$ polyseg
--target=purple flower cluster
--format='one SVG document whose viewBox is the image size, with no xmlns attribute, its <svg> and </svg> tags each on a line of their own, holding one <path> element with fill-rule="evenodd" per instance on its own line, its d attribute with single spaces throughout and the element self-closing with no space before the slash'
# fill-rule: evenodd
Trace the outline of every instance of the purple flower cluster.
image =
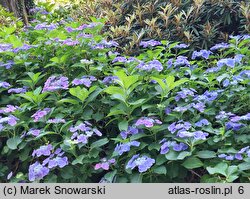
<svg viewBox="0 0 250 199">
<path fill-rule="evenodd" d="M 8 105 L 4 108 L 0 109 L 0 113 L 12 113 L 16 111 L 16 110 L 20 110 L 20 107 L 11 105 Z"/>
<path fill-rule="evenodd" d="M 50 169 L 52 169 L 58 166 L 60 168 L 62 168 L 68 165 L 68 159 L 66 156 L 62 157 L 64 153 L 61 148 L 56 149 L 53 153 L 53 148 L 50 144 L 46 146 L 42 146 L 38 149 L 33 151 L 32 156 L 35 157 L 48 156 L 47 158 L 43 160 L 42 164 L 38 162 L 38 161 L 31 165 L 30 164 L 29 171 L 29 180 L 31 181 L 40 180 L 44 178 L 49 173 Z"/>
<path fill-rule="evenodd" d="M 161 71 L 163 70 L 163 66 L 162 66 L 161 62 L 158 61 L 158 60 L 154 60 L 147 63 L 147 64 L 143 62 L 142 62 L 136 67 L 142 70 L 149 71 L 153 70 L 154 69 L 160 72 Z"/>
<path fill-rule="evenodd" d="M 183 88 L 181 91 L 177 92 L 177 94 L 175 98 L 175 99 L 177 102 L 181 99 L 187 99 L 188 96 L 192 96 L 193 97 L 196 91 L 194 90 L 196 89 L 189 88 L 191 89 Z"/>
<path fill-rule="evenodd" d="M 250 35 L 235 35 L 237 36 L 230 35 L 229 38 L 234 39 L 238 41 L 241 40 L 245 40 L 250 38 Z"/>
<path fill-rule="evenodd" d="M 50 108 L 46 108 L 42 110 L 39 110 L 30 117 L 32 117 L 34 122 L 37 122 L 42 118 L 48 114 L 51 110 Z"/>
<path fill-rule="evenodd" d="M 74 143 L 77 144 L 81 143 L 84 144 L 88 143 L 88 138 L 92 136 L 94 133 L 99 136 L 102 136 L 102 133 L 97 129 L 92 127 L 92 126 L 89 122 L 85 121 L 84 123 L 80 123 L 79 125 L 75 126 L 71 126 L 69 130 L 69 131 L 73 133 L 72 137 L 71 135 L 71 141 L 72 139 Z"/>
<path fill-rule="evenodd" d="M 92 28 L 98 25 L 97 23 L 91 23 L 89 24 L 83 24 L 76 28 L 68 27 L 65 28 L 65 30 L 69 33 L 73 32 L 74 31 L 79 31 L 83 30 L 87 28 Z"/>
<path fill-rule="evenodd" d="M 199 103 L 191 103 L 191 107 L 192 107 L 199 111 L 200 112 L 204 112 L 205 108 L 205 104 L 201 102 L 197 102 Z"/>
<path fill-rule="evenodd" d="M 140 125 L 150 128 L 154 126 L 156 124 L 162 124 L 162 122 L 160 120 L 146 117 L 141 117 L 143 118 L 138 119 L 135 124 L 135 126 L 140 126 Z"/>
<path fill-rule="evenodd" d="M 136 155 L 134 155 L 128 162 L 126 166 L 126 169 L 135 169 L 133 168 L 138 167 L 140 173 L 145 172 L 150 168 L 152 167 L 152 166 L 155 162 L 155 160 L 145 155 L 144 155 L 140 157 L 140 155 L 138 154 Z"/>
<path fill-rule="evenodd" d="M 38 24 L 33 28 L 36 30 L 53 30 L 57 28 L 57 24 L 53 24 L 52 22 L 52 24 L 48 24 L 44 22 L 45 23 Z"/>
<path fill-rule="evenodd" d="M 116 149 L 115 147 L 115 152 L 119 154 L 120 155 L 121 155 L 126 152 L 130 151 L 130 147 L 133 146 L 138 147 L 140 146 L 140 142 L 136 141 L 133 141 L 129 142 L 121 144 L 117 144 Z"/>
<path fill-rule="evenodd" d="M 221 49 L 225 49 L 230 47 L 230 44 L 226 43 L 221 43 L 217 44 L 210 48 L 211 51 L 213 51 Z"/>
<path fill-rule="evenodd" d="M 113 63 L 119 62 L 124 63 L 126 63 L 128 61 L 126 57 L 118 56 L 117 57 L 116 56 L 112 62 Z"/>
<path fill-rule="evenodd" d="M 20 51 L 26 51 L 34 47 L 36 47 L 31 45 L 25 44 L 23 46 L 13 49 L 14 54 L 15 53 L 18 53 Z"/>
<path fill-rule="evenodd" d="M 245 155 L 249 158 L 250 158 L 250 153 L 249 146 L 248 146 L 246 147 L 245 147 L 241 149 L 235 154 L 219 154 L 218 157 L 223 159 L 231 161 L 236 159 L 239 160 L 243 160 L 243 159 Z"/>
<path fill-rule="evenodd" d="M 116 80 L 120 79 L 116 76 L 108 76 L 104 78 L 102 82 L 107 85 L 117 82 L 114 80 Z"/>
<path fill-rule="evenodd" d="M 65 119 L 59 118 L 53 118 L 55 119 L 50 119 L 46 122 L 48 123 L 55 124 L 61 123 L 65 123 L 66 122 Z"/>
<path fill-rule="evenodd" d="M 189 45 L 185 44 L 178 44 L 176 45 L 172 48 L 180 49 L 184 49 L 189 47 Z"/>
<path fill-rule="evenodd" d="M 110 41 L 102 40 L 101 42 L 91 47 L 94 49 L 101 49 L 114 47 L 118 47 L 120 45 L 118 43 L 114 41 Z"/>
<path fill-rule="evenodd" d="M 192 55 L 192 59 L 196 59 L 198 57 L 202 57 L 206 59 L 208 59 L 210 55 L 211 53 L 212 55 L 212 52 L 208 50 L 202 50 L 198 51 L 194 51 Z"/>
<path fill-rule="evenodd" d="M 111 159 L 109 160 L 105 158 L 102 158 L 100 163 L 97 163 L 94 168 L 96 170 L 101 169 L 105 170 L 109 170 L 111 164 L 114 164 L 116 162 L 115 159 Z"/>
<path fill-rule="evenodd" d="M 210 124 L 208 120 L 206 119 L 201 119 L 201 120 L 195 123 L 196 128 L 197 127 L 201 127 L 206 126 Z"/>
<path fill-rule="evenodd" d="M 194 100 L 199 101 L 210 102 L 215 100 L 218 96 L 218 93 L 221 91 L 217 91 L 215 90 L 213 91 L 206 91 L 201 95 L 199 95 L 195 96 Z"/>
<path fill-rule="evenodd" d="M 0 127 L 1 125 L 0 130 L 2 130 L 4 126 L 2 125 L 5 123 L 6 123 L 11 126 L 15 126 L 17 123 L 17 122 L 19 119 L 12 115 L 7 116 L 9 117 L 1 117 L 0 115 Z"/>
<path fill-rule="evenodd" d="M 61 76 L 52 76 L 48 78 L 44 85 L 43 91 L 42 92 L 50 91 L 54 91 L 62 89 L 66 90 L 67 89 L 68 89 L 69 84 L 68 79 L 67 77 Z"/>
<path fill-rule="evenodd" d="M 8 60 L 6 63 L 0 62 L 0 67 L 6 67 L 4 68 L 9 69 L 16 63 L 12 60 Z"/>
<path fill-rule="evenodd" d="M 161 42 L 154 40 L 151 40 L 147 41 L 142 41 L 140 42 L 140 46 L 142 46 L 144 48 L 157 46 L 161 45 Z"/>
<path fill-rule="evenodd" d="M 188 57 L 182 56 L 178 56 L 175 61 L 174 64 L 175 67 L 182 66 L 190 66 L 190 64 L 187 58 Z M 171 63 L 172 62 L 168 63 L 168 68 L 170 68 L 172 66 Z"/>
<path fill-rule="evenodd" d="M 19 94 L 28 92 L 27 91 L 27 87 L 23 87 L 21 88 L 12 88 L 8 90 L 8 93 L 14 93 Z"/>
<path fill-rule="evenodd" d="M 197 131 L 193 132 L 187 131 L 192 127 L 190 123 L 188 122 L 184 122 L 181 120 L 182 121 L 175 122 L 170 125 L 169 125 L 168 129 L 173 135 L 176 131 L 177 133 L 177 137 L 184 138 L 194 138 L 196 140 L 205 140 L 206 138 L 209 134 L 201 131 Z"/>
<path fill-rule="evenodd" d="M 83 85 L 87 87 L 90 87 L 92 83 L 92 82 L 98 80 L 93 76 L 83 76 L 79 79 L 77 78 L 72 81 L 72 85 L 76 86 L 79 85 Z"/>
<path fill-rule="evenodd" d="M 221 68 L 222 67 L 225 65 L 232 68 L 235 67 L 236 64 L 240 64 L 242 59 L 244 56 L 245 55 L 238 54 L 237 56 L 236 54 L 234 58 L 228 58 L 222 59 L 217 62 L 217 67 Z"/>
<path fill-rule="evenodd" d="M 134 135 L 139 133 L 139 129 L 136 128 L 132 126 L 129 126 L 127 131 L 121 131 L 121 133 L 120 134 L 123 139 L 127 139 L 128 135 Z"/>
<path fill-rule="evenodd" d="M 13 44 L 10 44 L 0 43 L 0 52 L 2 52 L 11 51 L 13 46 L 11 45 Z"/>
<path fill-rule="evenodd" d="M 42 130 L 31 128 L 33 129 L 30 129 L 27 133 L 27 135 L 32 135 L 36 137 L 40 135 L 41 131 Z"/>
<path fill-rule="evenodd" d="M 183 130 L 185 131 L 179 131 L 177 134 L 178 137 L 183 138 L 194 138 L 196 140 L 206 140 L 206 137 L 210 134 L 206 133 L 202 132 L 203 131 L 199 131 L 191 132 L 187 131 Z"/>
<path fill-rule="evenodd" d="M 188 149 L 188 145 L 184 143 L 176 143 L 176 141 L 167 141 L 165 138 L 159 143 L 162 144 L 160 150 L 160 154 L 165 154 L 169 152 L 170 151 L 170 147 L 175 151 L 184 151 Z"/>
<path fill-rule="evenodd" d="M 94 36 L 92 34 L 80 33 L 76 36 L 77 39 L 82 38 L 91 38 Z"/>
<path fill-rule="evenodd" d="M 7 82 L 0 82 L 0 88 L 9 88 L 11 85 Z"/>
<path fill-rule="evenodd" d="M 35 157 L 46 156 L 50 156 L 52 152 L 53 148 L 54 147 L 50 144 L 48 145 L 41 146 L 40 148 L 39 148 L 33 151 L 32 156 Z"/>
<path fill-rule="evenodd" d="M 173 134 L 177 131 L 184 131 L 188 130 L 192 127 L 191 123 L 182 121 L 183 120 L 179 120 L 181 121 L 175 122 L 169 125 L 168 130 Z"/>
<path fill-rule="evenodd" d="M 79 44 L 79 41 L 75 40 L 73 40 L 70 38 L 67 39 L 62 42 L 63 45 L 72 46 L 74 46 Z"/>
<path fill-rule="evenodd" d="M 42 179 L 47 175 L 48 175 L 50 170 L 46 167 L 41 164 L 38 161 L 33 164 L 29 166 L 29 181 L 41 180 Z"/>
</svg>

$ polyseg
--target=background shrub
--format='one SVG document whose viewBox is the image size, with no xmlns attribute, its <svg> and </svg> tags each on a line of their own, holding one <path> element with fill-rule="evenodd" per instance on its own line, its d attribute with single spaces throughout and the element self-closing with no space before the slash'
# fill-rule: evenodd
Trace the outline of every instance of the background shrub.
<svg viewBox="0 0 250 199">
<path fill-rule="evenodd" d="M 94 1 L 84 0 L 74 8 L 72 15 L 74 19 L 78 20 L 82 18 L 89 19 L 93 16 L 98 17 L 106 17 L 107 19 L 104 30 L 110 32 L 110 37 L 118 42 L 126 53 L 131 53 L 132 49 L 136 50 L 141 40 L 153 38 L 158 40 L 165 39 L 173 41 L 180 41 L 191 44 L 193 48 L 207 49 L 216 43 L 223 41 L 227 41 L 230 34 L 250 33 L 250 23 L 249 18 L 250 14 L 248 1 L 242 1 L 222 0 L 218 1 L 210 0 L 196 0 L 192 1 L 172 0 L 167 1 L 157 0 L 159 1 L 131 0 L 124 1 L 114 0 L 108 0 Z"/>
<path fill-rule="evenodd" d="M 50 12 L 39 9 L 29 26 L 24 27 L 23 31 L 17 31 L 15 27 L 1 27 L 0 36 L 0 182 L 7 182 L 249 182 L 250 172 L 249 101 L 249 93 L 250 35 L 230 36 L 230 43 L 218 43 L 209 50 L 191 50 L 188 45 L 176 42 L 150 40 L 140 42 L 138 55 L 132 56 L 117 53 L 120 48 L 117 42 L 108 39 L 101 33 L 105 21 L 92 18 L 92 22 L 84 24 L 69 18 L 62 19 L 61 11 Z"/>
</svg>

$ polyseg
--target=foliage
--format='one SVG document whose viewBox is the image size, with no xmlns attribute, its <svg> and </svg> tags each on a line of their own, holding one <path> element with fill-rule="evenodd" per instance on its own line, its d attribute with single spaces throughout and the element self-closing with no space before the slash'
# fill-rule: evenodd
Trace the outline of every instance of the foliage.
<svg viewBox="0 0 250 199">
<path fill-rule="evenodd" d="M 249 182 L 250 173 L 249 124 L 249 89 L 250 35 L 232 36 L 229 44 L 218 44 L 210 50 L 194 51 L 189 58 L 189 46 L 164 40 L 160 41 L 141 42 L 141 47 L 137 57 L 129 57 L 116 52 L 119 47 L 115 41 L 108 41 L 100 33 L 105 21 L 92 18 L 93 22 L 86 24 L 69 20 L 63 20 L 50 13 L 38 13 L 35 20 L 22 32 L 15 32 L 15 27 L 6 27 L 0 30 L 0 176 L 1 182 L 161 182 Z"/>
<path fill-rule="evenodd" d="M 17 20 L 12 13 L 9 12 L 4 8 L 0 5 L 0 22 L 1 26 L 0 27 L 3 26 L 14 26 L 21 27 L 23 25 L 22 22 Z"/>
<path fill-rule="evenodd" d="M 82 18 L 89 19 L 93 16 L 100 17 L 106 17 L 107 21 L 104 32 L 109 31 L 111 38 L 119 42 L 126 53 L 134 53 L 138 49 L 138 45 L 142 38 L 147 39 L 166 39 L 174 41 L 181 41 L 187 43 L 192 44 L 193 48 L 207 49 L 216 43 L 223 41 L 227 41 L 230 34 L 242 34 L 250 31 L 249 11 L 250 5 L 248 1 L 222 0 L 218 1 L 212 0 L 198 0 L 190 1 L 173 0 L 165 1 L 161 0 L 155 1 L 149 0 L 139 0 L 135 1 L 131 0 L 124 1 L 116 0 L 82 0 L 81 3 L 76 5 L 72 12 L 72 16 L 77 20 Z"/>
</svg>

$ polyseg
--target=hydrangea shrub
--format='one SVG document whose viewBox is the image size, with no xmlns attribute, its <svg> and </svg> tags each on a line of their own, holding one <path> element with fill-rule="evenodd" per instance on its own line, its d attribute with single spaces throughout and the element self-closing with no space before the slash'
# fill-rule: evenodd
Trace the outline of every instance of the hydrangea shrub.
<svg viewBox="0 0 250 199">
<path fill-rule="evenodd" d="M 249 182 L 250 174 L 250 137 L 249 133 L 250 107 L 249 87 L 250 69 L 249 51 L 250 35 L 231 36 L 230 43 L 217 44 L 209 50 L 198 50 L 190 53 L 186 44 L 163 41 L 142 41 L 141 52 L 138 56 L 130 57 L 117 52 L 119 45 L 114 41 L 108 41 L 99 33 L 103 25 L 102 21 L 95 20 L 91 23 L 83 24 L 78 22 L 63 20 L 51 22 L 47 12 L 45 16 L 33 21 L 22 33 L 0 31 L 0 43 L 0 174 L 1 182 Z"/>
</svg>

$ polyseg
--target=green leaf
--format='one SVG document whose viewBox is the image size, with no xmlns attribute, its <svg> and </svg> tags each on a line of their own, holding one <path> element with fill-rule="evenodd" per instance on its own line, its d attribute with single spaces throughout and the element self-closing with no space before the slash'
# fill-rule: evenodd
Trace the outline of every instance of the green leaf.
<svg viewBox="0 0 250 199">
<path fill-rule="evenodd" d="M 159 154 L 156 159 L 156 165 L 160 165 L 164 164 L 167 160 L 165 156 L 160 154 Z"/>
<path fill-rule="evenodd" d="M 61 170 L 61 174 L 62 178 L 66 179 L 70 179 L 73 178 L 74 175 L 73 168 L 68 166 L 69 167 L 66 167 Z"/>
<path fill-rule="evenodd" d="M 203 159 L 207 159 L 216 157 L 216 153 L 214 151 L 204 150 L 203 151 L 199 151 L 197 154 L 198 157 Z"/>
<path fill-rule="evenodd" d="M 239 169 L 239 170 L 243 171 L 248 170 L 250 170 L 250 163 L 246 162 L 244 162 L 238 165 Z"/>
<path fill-rule="evenodd" d="M 166 175 L 167 171 L 166 167 L 164 166 L 160 166 L 153 169 L 154 174 L 155 173 L 158 174 L 162 174 Z"/>
<path fill-rule="evenodd" d="M 119 122 L 118 126 L 120 131 L 127 131 L 128 127 L 128 121 L 124 120 L 120 122 Z"/>
<path fill-rule="evenodd" d="M 225 176 L 227 176 L 226 172 L 228 167 L 228 164 L 223 162 L 220 162 L 222 163 L 218 163 L 215 167 L 208 167 L 206 168 L 209 173 L 210 174 L 212 175 L 218 173 L 216 174 L 221 174 Z"/>
<path fill-rule="evenodd" d="M 195 157 L 191 157 L 186 160 L 184 161 L 185 162 L 181 165 L 188 169 L 192 169 L 202 167 L 203 165 L 204 164 L 200 161 L 201 160 Z"/>
<path fill-rule="evenodd" d="M 142 181 L 142 177 L 144 177 L 140 174 L 133 174 L 133 176 L 132 174 L 130 178 L 131 182 L 132 183 L 141 183 Z"/>
<path fill-rule="evenodd" d="M 108 143 L 110 141 L 106 138 L 102 138 L 104 139 L 101 139 L 97 141 L 92 143 L 90 147 L 91 149 L 96 148 L 98 148 Z"/>
<path fill-rule="evenodd" d="M 110 183 L 112 183 L 114 179 L 116 174 L 117 174 L 117 170 L 116 170 L 109 172 L 104 175 L 104 178 Z"/>
<path fill-rule="evenodd" d="M 60 100 L 56 103 L 68 103 L 76 105 L 79 104 L 79 101 L 78 101 L 74 99 L 69 98 L 65 98 Z"/>
<path fill-rule="evenodd" d="M 69 89 L 70 94 L 76 97 L 82 101 L 82 102 L 88 97 L 89 93 L 89 91 L 87 89 L 83 88 L 81 89 L 79 85 L 78 87 Z"/>
<path fill-rule="evenodd" d="M 165 155 L 166 159 L 171 160 L 177 160 L 177 158 L 179 154 L 178 152 L 174 151 L 170 150 L 172 151 L 170 151 L 166 154 Z"/>
<path fill-rule="evenodd" d="M 22 141 L 20 137 L 12 137 L 14 138 L 9 138 L 7 141 L 7 145 L 9 149 L 13 150 L 17 149 L 17 147 Z"/>
<path fill-rule="evenodd" d="M 183 151 L 178 155 L 177 159 L 180 160 L 182 160 L 187 157 L 191 155 L 192 155 L 192 153 L 187 151 Z"/>
<path fill-rule="evenodd" d="M 83 159 L 87 156 L 85 155 L 82 155 L 78 156 L 73 162 L 72 160 L 72 165 L 81 164 L 83 164 Z"/>
</svg>

